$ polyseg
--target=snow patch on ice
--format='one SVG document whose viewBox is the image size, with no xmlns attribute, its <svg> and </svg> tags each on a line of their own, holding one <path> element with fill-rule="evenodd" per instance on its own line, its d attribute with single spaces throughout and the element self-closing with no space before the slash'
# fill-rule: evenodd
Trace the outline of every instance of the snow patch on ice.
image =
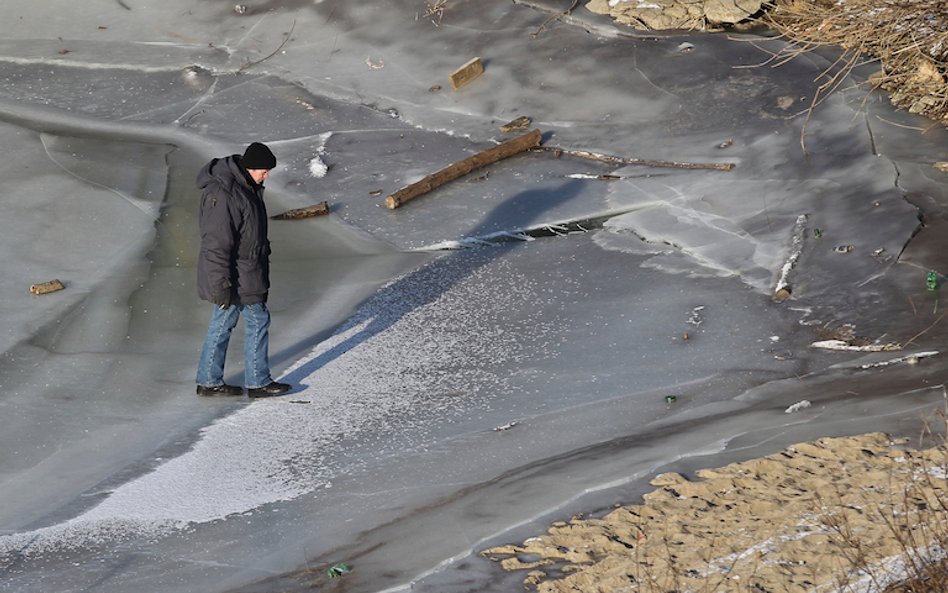
<svg viewBox="0 0 948 593">
<path fill-rule="evenodd" d="M 332 132 L 327 132 L 318 136 L 320 143 L 319 147 L 316 149 L 316 153 L 309 162 L 308 168 L 311 176 L 315 178 L 324 178 L 328 171 L 328 167 L 322 159 L 326 152 L 326 145 L 332 134 Z"/>
<path fill-rule="evenodd" d="M 797 412 L 810 407 L 813 404 L 808 400 L 802 400 L 788 407 L 784 412 L 788 414 Z"/>
</svg>

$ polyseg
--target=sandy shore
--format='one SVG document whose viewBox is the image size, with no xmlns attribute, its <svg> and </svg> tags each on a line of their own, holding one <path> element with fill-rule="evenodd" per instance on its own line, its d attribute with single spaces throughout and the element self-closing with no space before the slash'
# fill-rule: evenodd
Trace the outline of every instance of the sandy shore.
<svg viewBox="0 0 948 593">
<path fill-rule="evenodd" d="M 644 496 L 644 504 L 620 507 L 603 517 L 553 523 L 546 533 L 520 543 L 483 550 L 483 555 L 510 570 L 525 570 L 525 586 L 544 592 L 582 591 L 587 592 L 748 591 L 793 593 L 846 590 L 877 590 L 916 572 L 905 566 L 928 557 L 948 535 L 948 520 L 944 516 L 948 501 L 948 450 L 943 446 L 918 450 L 879 432 L 854 437 L 830 438 L 794 445 L 776 454 L 719 468 L 699 470 L 693 480 L 675 473 L 661 474 L 650 482 L 658 488 Z"/>
</svg>

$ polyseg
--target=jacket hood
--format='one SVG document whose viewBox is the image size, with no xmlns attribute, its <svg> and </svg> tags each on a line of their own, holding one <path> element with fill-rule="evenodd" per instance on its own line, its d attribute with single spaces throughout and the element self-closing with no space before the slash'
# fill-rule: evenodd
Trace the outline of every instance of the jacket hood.
<svg viewBox="0 0 948 593">
<path fill-rule="evenodd" d="M 240 155 L 235 154 L 224 158 L 215 158 L 201 168 L 197 175 L 196 184 L 202 192 L 214 185 L 217 185 L 226 192 L 236 184 L 243 185 L 252 190 L 254 184 L 240 164 Z"/>
</svg>

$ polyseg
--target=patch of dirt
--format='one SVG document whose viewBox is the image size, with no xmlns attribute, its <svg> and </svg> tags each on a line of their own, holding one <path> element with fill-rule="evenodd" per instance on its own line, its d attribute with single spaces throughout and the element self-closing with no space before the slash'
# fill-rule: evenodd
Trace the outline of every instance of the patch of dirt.
<svg viewBox="0 0 948 593">
<path fill-rule="evenodd" d="M 930 580 L 933 573 L 924 571 L 928 550 L 936 551 L 948 541 L 948 475 L 945 471 L 948 452 L 944 446 L 919 451 L 910 449 L 879 432 L 854 437 L 830 438 L 794 445 L 777 454 L 715 469 L 698 470 L 695 481 L 675 473 L 661 474 L 650 482 L 658 489 L 643 496 L 644 504 L 620 507 L 603 517 L 555 523 L 546 532 L 516 545 L 498 546 L 481 553 L 507 570 L 523 570 L 525 587 L 545 593 L 602 593 L 620 591 L 635 593 L 684 591 L 808 593 L 848 585 L 855 591 L 922 576 Z"/>
</svg>

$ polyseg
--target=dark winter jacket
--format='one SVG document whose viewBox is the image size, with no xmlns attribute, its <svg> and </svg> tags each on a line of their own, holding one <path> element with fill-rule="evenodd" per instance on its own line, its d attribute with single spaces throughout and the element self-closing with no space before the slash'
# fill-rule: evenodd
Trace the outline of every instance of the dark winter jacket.
<svg viewBox="0 0 948 593">
<path fill-rule="evenodd" d="M 197 268 L 197 285 L 200 298 L 213 302 L 216 294 L 229 289 L 232 303 L 245 305 L 266 302 L 269 288 L 269 264 L 270 246 L 267 233 L 267 213 L 263 198 L 263 186 L 255 184 L 240 164 L 240 154 L 212 160 L 199 171 L 196 184 L 202 193 L 199 216 L 201 244 Z"/>
</svg>

